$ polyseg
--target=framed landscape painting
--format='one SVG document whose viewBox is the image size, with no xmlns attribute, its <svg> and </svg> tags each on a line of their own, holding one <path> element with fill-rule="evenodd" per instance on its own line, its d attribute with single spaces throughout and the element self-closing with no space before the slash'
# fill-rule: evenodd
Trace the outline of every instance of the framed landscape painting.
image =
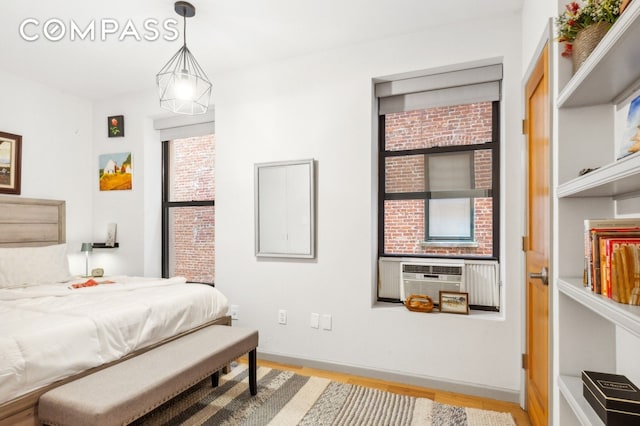
<svg viewBox="0 0 640 426">
<path fill-rule="evenodd" d="M 469 314 L 469 306 L 468 293 L 464 292 L 457 292 L 439 291 L 439 306 L 440 312 L 454 313 L 459 314 Z"/>
<path fill-rule="evenodd" d="M 0 132 L 0 193 L 19 195 L 21 190 L 21 150 L 22 136 L 3 132 Z"/>
<path fill-rule="evenodd" d="M 99 156 L 99 183 L 100 191 L 127 190 L 132 190 L 132 176 L 133 172 L 131 151 L 122 153 L 103 154 Z"/>
</svg>

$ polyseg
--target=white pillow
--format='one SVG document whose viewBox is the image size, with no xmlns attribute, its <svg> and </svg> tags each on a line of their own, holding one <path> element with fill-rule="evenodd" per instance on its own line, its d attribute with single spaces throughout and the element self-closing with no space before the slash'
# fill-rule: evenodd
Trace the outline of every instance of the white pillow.
<svg viewBox="0 0 640 426">
<path fill-rule="evenodd" d="M 68 261 L 66 244 L 59 244 L 49 246 L 39 247 L 0 248 L 0 288 L 9 288 L 67 281 L 71 278 Z"/>
</svg>

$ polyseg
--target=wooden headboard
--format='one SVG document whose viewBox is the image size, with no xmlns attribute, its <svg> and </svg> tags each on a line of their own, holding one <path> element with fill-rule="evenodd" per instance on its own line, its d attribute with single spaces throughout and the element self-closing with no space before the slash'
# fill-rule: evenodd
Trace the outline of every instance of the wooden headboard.
<svg viewBox="0 0 640 426">
<path fill-rule="evenodd" d="M 66 220 L 65 201 L 35 199 L 7 196 L 0 196 L 0 247 L 37 246 L 44 246 L 66 242 L 66 230 L 65 226 Z"/>
</svg>

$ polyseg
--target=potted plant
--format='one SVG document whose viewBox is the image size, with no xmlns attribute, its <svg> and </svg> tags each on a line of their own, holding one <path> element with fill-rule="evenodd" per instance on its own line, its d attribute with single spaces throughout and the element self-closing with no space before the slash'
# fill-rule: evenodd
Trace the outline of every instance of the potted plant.
<svg viewBox="0 0 640 426">
<path fill-rule="evenodd" d="M 556 20 L 558 35 L 558 41 L 565 44 L 562 56 L 572 58 L 574 73 L 579 68 L 609 29 L 621 14 L 621 4 L 624 0 L 587 0 L 583 2 L 572 2 L 566 5 L 564 12 L 560 14 Z"/>
</svg>

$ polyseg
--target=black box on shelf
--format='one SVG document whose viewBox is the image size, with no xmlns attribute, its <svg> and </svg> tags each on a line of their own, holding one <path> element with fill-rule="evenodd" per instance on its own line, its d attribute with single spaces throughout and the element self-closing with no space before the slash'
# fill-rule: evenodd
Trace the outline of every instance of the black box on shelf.
<svg viewBox="0 0 640 426">
<path fill-rule="evenodd" d="M 640 424 L 640 390 L 630 381 L 625 376 L 621 375 L 588 371 L 582 371 L 583 391 L 583 395 L 604 423 L 608 426 L 619 426 L 636 425 Z"/>
</svg>

